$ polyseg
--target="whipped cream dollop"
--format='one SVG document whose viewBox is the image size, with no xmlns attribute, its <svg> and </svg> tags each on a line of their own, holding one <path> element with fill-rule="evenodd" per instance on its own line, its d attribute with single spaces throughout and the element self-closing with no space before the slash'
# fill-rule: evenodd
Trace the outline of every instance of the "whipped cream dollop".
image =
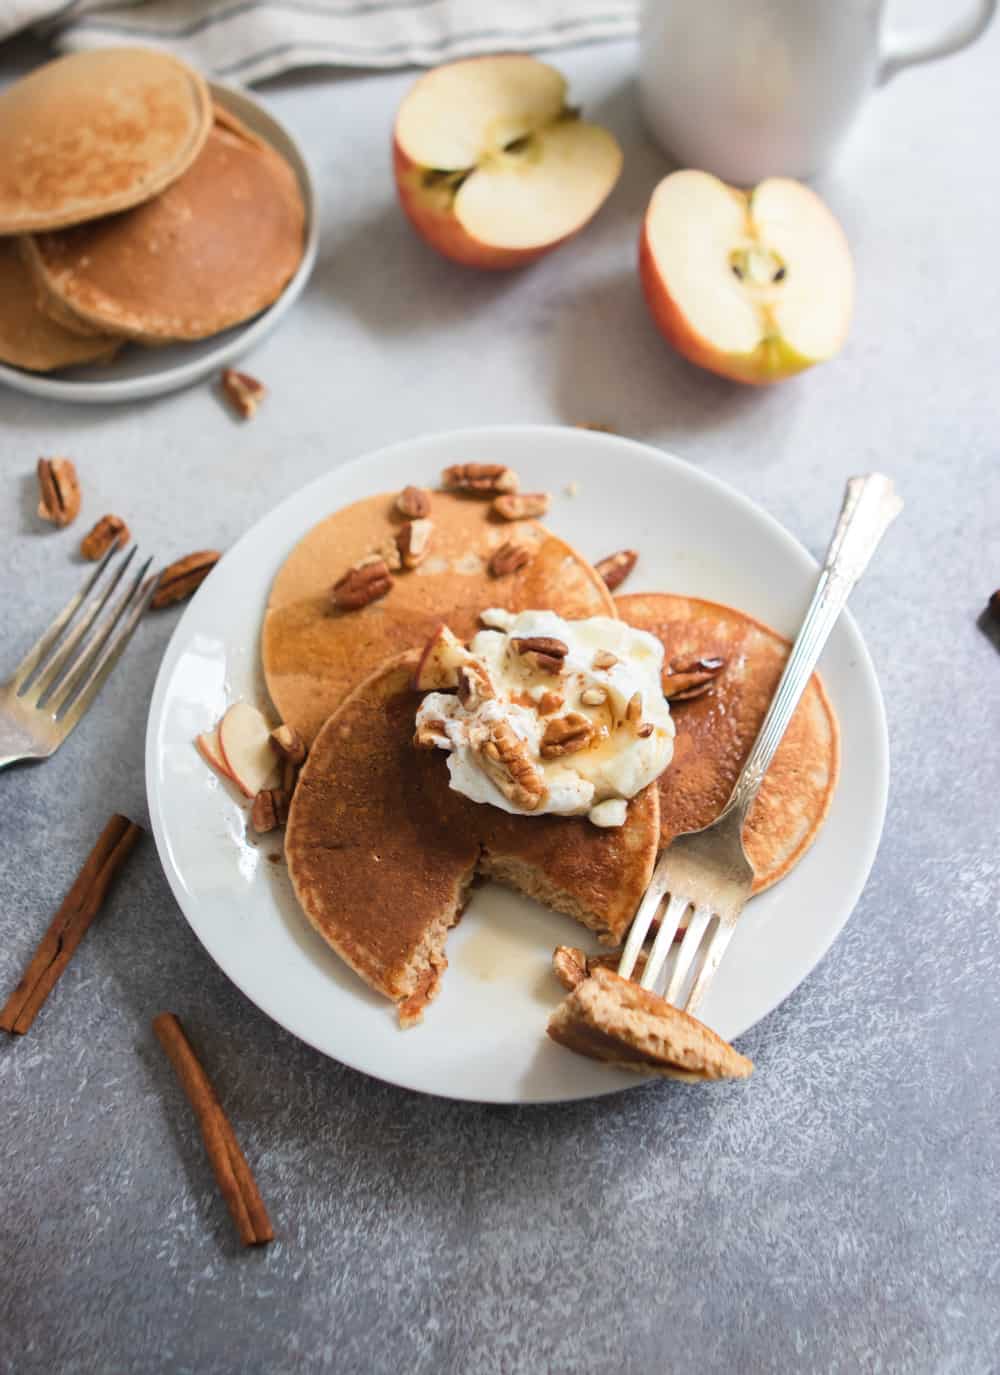
<svg viewBox="0 0 1000 1375">
<path fill-rule="evenodd" d="M 621 827 L 627 816 L 627 802 L 663 772 L 672 759 L 675 728 L 662 689 L 663 646 L 654 636 L 606 616 L 568 622 L 550 611 L 511 612 L 493 608 L 480 616 L 484 626 L 466 649 L 445 629 L 432 640 L 417 678 L 418 686 L 455 687 L 456 691 L 429 691 L 417 711 L 415 745 L 447 749 L 450 786 L 471 799 L 517 814 L 587 815 L 596 826 Z"/>
</svg>

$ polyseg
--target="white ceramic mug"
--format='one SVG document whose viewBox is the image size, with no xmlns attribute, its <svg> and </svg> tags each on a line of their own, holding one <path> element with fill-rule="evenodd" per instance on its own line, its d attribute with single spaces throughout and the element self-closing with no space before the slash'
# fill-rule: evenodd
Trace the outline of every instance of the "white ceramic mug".
<svg viewBox="0 0 1000 1375">
<path fill-rule="evenodd" d="M 997 0 L 965 0 L 973 9 L 938 35 L 909 38 L 882 32 L 884 0 L 642 0 L 639 72 L 640 96 L 646 120 L 663 148 L 683 165 L 705 169 L 731 182 L 748 186 L 771 174 L 807 178 L 824 167 L 868 94 L 905 66 L 944 56 L 970 44 L 985 30 L 996 8 Z"/>
</svg>

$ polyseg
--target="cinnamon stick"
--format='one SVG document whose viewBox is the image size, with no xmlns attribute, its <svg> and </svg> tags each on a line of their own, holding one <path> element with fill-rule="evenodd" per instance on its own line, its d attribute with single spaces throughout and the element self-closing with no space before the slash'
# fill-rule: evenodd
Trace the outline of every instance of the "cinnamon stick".
<svg viewBox="0 0 1000 1375">
<path fill-rule="evenodd" d="M 106 825 L 73 885 L 59 908 L 27 969 L 0 1013 L 0 1029 L 18 1035 L 26 1033 L 99 910 L 116 875 L 142 832 L 141 828 L 127 818 L 116 813 Z"/>
<path fill-rule="evenodd" d="M 152 1021 L 153 1030 L 172 1064 L 184 1091 L 196 1115 L 208 1156 L 221 1192 L 235 1222 L 242 1241 L 248 1246 L 265 1244 L 274 1239 L 274 1232 L 253 1175 L 240 1148 L 231 1124 L 178 1019 L 173 1013 L 163 1012 Z"/>
</svg>

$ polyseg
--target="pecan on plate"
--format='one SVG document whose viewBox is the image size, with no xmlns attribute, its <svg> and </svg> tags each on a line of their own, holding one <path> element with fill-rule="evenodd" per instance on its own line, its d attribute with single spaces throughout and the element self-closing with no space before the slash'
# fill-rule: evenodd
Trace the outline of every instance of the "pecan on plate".
<svg viewBox="0 0 1000 1375">
<path fill-rule="evenodd" d="M 285 789 L 263 789 L 256 794 L 252 804 L 250 818 L 253 829 L 259 834 L 267 833 L 285 825 L 287 821 L 289 805 L 289 797 Z"/>
<path fill-rule="evenodd" d="M 519 545 L 512 541 L 507 541 L 499 546 L 494 552 L 489 561 L 488 570 L 493 577 L 501 577 L 515 572 L 526 566 L 531 561 L 531 554 L 528 548 L 523 545 Z"/>
<path fill-rule="evenodd" d="M 590 719 L 580 713 L 571 712 L 563 716 L 554 718 L 548 722 L 540 744 L 540 753 L 543 758 L 551 759 L 586 749 L 594 738 L 595 728 Z"/>
<path fill-rule="evenodd" d="M 406 520 L 397 535 L 396 542 L 403 567 L 413 569 L 423 562 L 430 550 L 433 530 L 433 522 L 426 518 Z"/>
<path fill-rule="evenodd" d="M 600 560 L 595 565 L 595 569 L 604 582 L 608 590 L 614 590 L 623 583 L 635 567 L 638 557 L 637 550 L 622 550 Z"/>
<path fill-rule="evenodd" d="M 60 527 L 69 526 L 78 515 L 81 503 L 81 496 L 76 468 L 73 462 L 67 458 L 58 457 L 50 459 L 40 458 L 37 464 L 37 475 L 39 487 L 39 501 L 37 513 L 40 518 Z"/>
<path fill-rule="evenodd" d="M 164 569 L 161 574 L 150 604 L 153 609 L 161 609 L 183 600 L 193 594 L 212 570 L 220 557 L 219 551 L 206 550 L 194 553 L 177 560 Z"/>
<path fill-rule="evenodd" d="M 240 416 L 245 419 L 253 418 L 260 403 L 267 394 L 267 388 L 260 381 L 249 374 L 231 369 L 225 369 L 222 374 L 221 385 L 225 397 Z"/>
<path fill-rule="evenodd" d="M 282 761 L 286 761 L 299 768 L 304 763 L 307 752 L 307 748 L 298 731 L 292 726 L 286 723 L 271 731 L 270 738 L 272 746 Z"/>
<path fill-rule="evenodd" d="M 564 642 L 554 637 L 545 636 L 514 637 L 511 642 L 513 649 L 537 669 L 549 673 L 560 673 L 569 648 Z"/>
<path fill-rule="evenodd" d="M 91 561 L 99 561 L 113 545 L 123 549 L 130 539 L 130 531 L 124 520 L 117 515 L 107 514 L 100 519 L 81 542 L 80 551 L 84 558 Z"/>
<path fill-rule="evenodd" d="M 495 497 L 491 506 L 492 511 L 503 520 L 512 521 L 544 515 L 549 510 L 550 498 L 549 493 L 521 493 L 508 493 Z"/>
<path fill-rule="evenodd" d="M 386 562 L 380 556 L 371 556 L 348 570 L 333 586 L 331 596 L 335 606 L 343 610 L 359 609 L 385 596 L 391 590 L 392 578 Z"/>
<path fill-rule="evenodd" d="M 509 800 L 526 811 L 534 811 L 540 806 L 547 793 L 545 781 L 532 762 L 525 742 L 521 740 L 507 722 L 501 720 L 491 723 L 488 735 L 480 749 L 479 756 L 483 770 Z"/>
<path fill-rule="evenodd" d="M 669 702 L 673 703 L 691 700 L 709 692 L 725 666 L 725 660 L 720 657 L 706 657 L 681 666 L 669 665 L 662 677 L 663 694 Z"/>
<path fill-rule="evenodd" d="M 449 466 L 442 471 L 442 484 L 446 490 L 461 491 L 483 495 L 490 495 L 516 491 L 519 485 L 519 478 L 515 471 L 503 465 L 495 464 L 468 463 Z"/>
<path fill-rule="evenodd" d="M 395 506 L 397 513 L 409 520 L 423 519 L 430 515 L 431 509 L 431 496 L 427 490 L 413 485 L 408 485 L 399 494 L 396 499 Z"/>
</svg>

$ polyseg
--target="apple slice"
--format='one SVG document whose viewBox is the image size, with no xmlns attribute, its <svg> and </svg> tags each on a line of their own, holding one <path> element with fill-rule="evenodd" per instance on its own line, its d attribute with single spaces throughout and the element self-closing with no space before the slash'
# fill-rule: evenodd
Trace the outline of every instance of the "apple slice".
<svg viewBox="0 0 1000 1375">
<path fill-rule="evenodd" d="M 235 781 L 223 757 L 219 740 L 219 729 L 215 727 L 212 731 L 200 734 L 195 740 L 196 748 L 206 762 L 220 775 L 230 781 Z"/>
<path fill-rule="evenodd" d="M 661 332 L 687 359 L 722 376 L 757 385 L 778 381 L 837 354 L 846 337 L 853 309 L 854 275 L 852 259 L 843 229 L 823 202 L 810 188 L 790 179 L 771 178 L 745 194 L 702 171 L 686 170 L 673 173 L 655 187 L 640 236 L 640 276 L 647 303 Z"/>
<path fill-rule="evenodd" d="M 229 773 L 236 785 L 247 797 L 252 798 L 262 789 L 277 786 L 279 774 L 279 767 L 270 739 L 271 727 L 261 712 L 249 703 L 238 702 L 229 707 L 222 719 L 218 731 L 220 750 Z"/>
<path fill-rule="evenodd" d="M 458 670 L 472 657 L 462 643 L 447 626 L 442 624 L 428 640 L 414 675 L 414 686 L 420 692 L 454 689 L 458 687 Z"/>
<path fill-rule="evenodd" d="M 457 61 L 428 72 L 415 83 L 399 107 L 394 130 L 394 171 L 401 205 L 420 235 L 445 256 L 468 265 L 492 269 L 514 268 L 534 260 L 575 234 L 591 219 L 611 191 L 621 171 L 622 153 L 615 139 L 605 129 L 583 122 L 566 103 L 566 80 L 557 70 L 528 56 L 506 55 Z"/>
</svg>

